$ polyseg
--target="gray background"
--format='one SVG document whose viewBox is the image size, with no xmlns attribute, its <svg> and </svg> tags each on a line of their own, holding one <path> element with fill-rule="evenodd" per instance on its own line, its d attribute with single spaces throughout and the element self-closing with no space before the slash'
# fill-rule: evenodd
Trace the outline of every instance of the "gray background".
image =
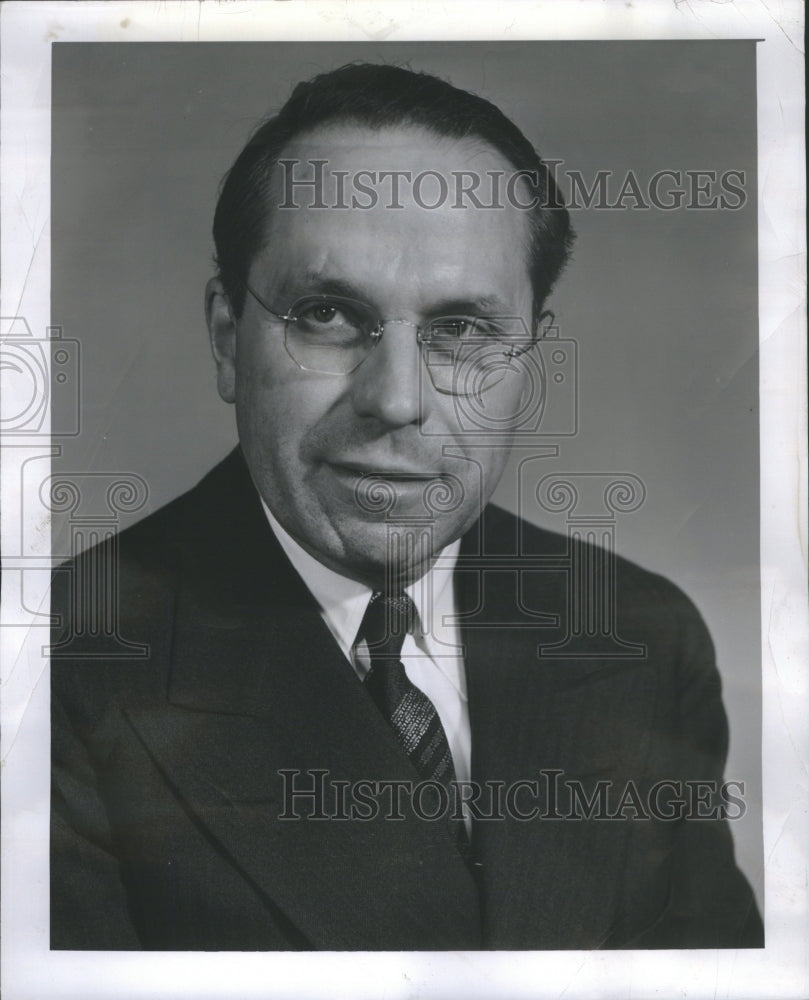
<svg viewBox="0 0 809 1000">
<path fill-rule="evenodd" d="M 733 825 L 739 861 L 762 900 L 757 303 L 755 43 L 699 42 L 225 43 L 54 44 L 52 84 L 52 322 L 81 343 L 81 434 L 64 440 L 55 471 L 136 472 L 149 484 L 149 502 L 132 521 L 193 485 L 236 441 L 233 413 L 217 396 L 202 309 L 204 283 L 211 273 L 211 225 L 217 187 L 257 119 L 280 107 L 295 82 L 351 60 L 388 61 L 434 72 L 495 101 L 547 156 L 583 173 L 589 185 L 599 170 L 613 170 L 612 196 L 630 169 L 644 184 L 657 170 L 745 170 L 747 203 L 740 211 L 580 210 L 572 214 L 578 237 L 573 262 L 551 298 L 563 335 L 579 343 L 579 432 L 561 440 L 560 457 L 530 464 L 532 481 L 550 472 L 632 472 L 649 492 L 644 506 L 617 521 L 618 551 L 680 584 L 700 606 L 714 636 L 731 724 L 730 778 L 745 781 L 748 813 Z M 565 531 L 564 518 L 542 513 L 529 490 L 518 491 L 515 458 L 504 477 L 495 500 L 545 526 Z M 55 548 L 63 551 L 68 537 L 56 527 Z M 54 408 L 54 431 L 64 417 Z"/>
</svg>

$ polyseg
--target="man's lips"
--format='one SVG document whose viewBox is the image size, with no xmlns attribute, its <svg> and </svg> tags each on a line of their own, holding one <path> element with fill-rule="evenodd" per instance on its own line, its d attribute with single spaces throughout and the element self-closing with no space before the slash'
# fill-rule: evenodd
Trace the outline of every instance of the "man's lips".
<svg viewBox="0 0 809 1000">
<path fill-rule="evenodd" d="M 394 510 L 400 514 L 436 517 L 458 508 L 462 503 L 465 493 L 462 482 L 452 473 L 431 471 L 400 465 L 388 466 L 341 462 L 327 464 L 330 475 L 329 486 L 333 488 L 335 502 L 346 504 L 370 522 L 389 518 Z"/>
<path fill-rule="evenodd" d="M 399 481 L 430 481 L 443 478 L 443 474 L 439 472 L 426 471 L 422 469 L 395 467 L 372 466 L 359 463 L 329 462 L 330 467 L 340 475 L 349 476 L 360 479 L 365 478 L 375 478 Z"/>
</svg>

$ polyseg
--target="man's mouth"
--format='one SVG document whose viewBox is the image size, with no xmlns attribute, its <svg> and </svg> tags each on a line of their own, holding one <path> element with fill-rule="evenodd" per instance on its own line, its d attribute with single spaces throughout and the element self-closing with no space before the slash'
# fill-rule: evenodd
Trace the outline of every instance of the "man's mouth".
<svg viewBox="0 0 809 1000">
<path fill-rule="evenodd" d="M 340 475 L 361 480 L 365 479 L 370 480 L 376 479 L 399 482 L 419 481 L 426 482 L 443 478 L 443 473 L 414 468 L 372 466 L 356 463 L 342 463 L 330 462 L 331 467 Z"/>
</svg>

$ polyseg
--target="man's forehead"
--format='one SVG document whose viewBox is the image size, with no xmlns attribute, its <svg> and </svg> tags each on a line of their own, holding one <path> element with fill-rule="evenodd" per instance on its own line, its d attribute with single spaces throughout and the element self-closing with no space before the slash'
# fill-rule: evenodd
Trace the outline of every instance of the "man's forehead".
<svg viewBox="0 0 809 1000">
<path fill-rule="evenodd" d="M 269 210 L 311 209 L 322 214 L 332 208 L 342 215 L 387 215 L 415 210 L 415 214 L 443 216 L 443 223 L 453 225 L 456 216 L 485 213 L 515 216 L 506 223 L 518 228 L 525 224 L 527 193 L 524 178 L 502 153 L 479 137 L 454 137 L 435 133 L 418 125 L 393 125 L 376 129 L 363 125 L 344 123 L 325 126 L 294 138 L 282 152 L 273 168 Z"/>
<path fill-rule="evenodd" d="M 509 181 L 517 172 L 501 153 L 482 140 L 436 135 L 421 127 L 404 125 L 374 129 L 349 123 L 321 128 L 294 139 L 279 157 L 269 194 L 268 237 L 304 239 L 335 234 L 344 243 L 370 234 L 380 242 L 379 252 L 391 252 L 392 245 L 415 239 L 425 255 L 440 253 L 443 243 L 506 242 L 513 247 L 527 247 L 529 238 L 528 213 L 524 207 L 524 191 L 516 198 Z"/>
<path fill-rule="evenodd" d="M 422 127 L 398 126 L 375 129 L 346 123 L 320 128 L 297 138 L 281 153 L 271 191 L 265 247 L 254 263 L 269 291 L 292 295 L 315 289 L 301 277 L 315 272 L 348 283 L 358 296 L 376 294 L 390 302 L 406 289 L 408 296 L 422 294 L 430 301 L 453 288 L 485 294 L 496 292 L 506 299 L 522 298 L 528 282 L 529 213 L 505 200 L 503 178 L 516 172 L 503 155 L 483 141 L 435 135 Z M 501 203 L 496 210 L 479 206 L 491 203 L 493 184 Z M 467 194 L 472 185 L 476 198 Z"/>
</svg>

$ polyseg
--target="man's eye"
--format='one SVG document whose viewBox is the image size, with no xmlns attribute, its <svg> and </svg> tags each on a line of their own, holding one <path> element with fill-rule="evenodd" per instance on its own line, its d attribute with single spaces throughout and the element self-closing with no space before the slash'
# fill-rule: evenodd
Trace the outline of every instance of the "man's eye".
<svg viewBox="0 0 809 1000">
<path fill-rule="evenodd" d="M 331 324 L 345 322 L 345 318 L 336 305 L 324 304 L 318 304 L 309 307 L 303 311 L 299 318 L 303 320 L 318 324 L 326 325 Z"/>
<path fill-rule="evenodd" d="M 474 332 L 477 337 L 491 337 L 500 338 L 506 335 L 508 331 L 501 322 L 495 320 L 483 318 L 480 318 L 475 321 Z"/>
<path fill-rule="evenodd" d="M 469 317 L 443 317 L 430 323 L 431 338 L 442 340 L 459 340 L 472 335 L 475 331 L 476 320 Z"/>
<path fill-rule="evenodd" d="M 483 338 L 500 338 L 504 336 L 503 325 L 496 320 L 486 318 L 466 316 L 441 317 L 430 323 L 431 339 L 439 341 L 477 340 Z"/>
</svg>

